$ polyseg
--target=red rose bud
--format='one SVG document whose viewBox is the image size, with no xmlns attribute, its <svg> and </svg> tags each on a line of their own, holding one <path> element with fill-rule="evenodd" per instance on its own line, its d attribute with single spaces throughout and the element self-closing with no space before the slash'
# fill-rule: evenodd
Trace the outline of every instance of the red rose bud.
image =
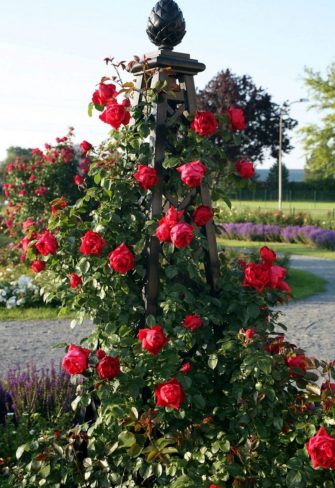
<svg viewBox="0 0 335 488">
<path fill-rule="evenodd" d="M 184 364 L 183 364 L 181 368 L 180 369 L 181 372 L 185 373 L 185 374 L 190 372 L 192 368 L 192 365 L 188 362 Z"/>
<path fill-rule="evenodd" d="M 117 248 L 110 253 L 109 258 L 109 264 L 112 269 L 120 274 L 124 274 L 128 272 L 134 268 L 135 262 L 135 257 L 134 255 L 125 244 L 126 243 L 121 243 Z"/>
<path fill-rule="evenodd" d="M 62 366 L 65 371 L 71 375 L 83 373 L 88 367 L 88 360 L 91 350 L 80 347 L 73 344 L 70 344 L 68 351 L 64 357 L 62 361 Z"/>
<path fill-rule="evenodd" d="M 116 97 L 118 93 L 117 93 L 115 85 L 113 84 L 100 83 L 99 85 L 99 89 L 94 92 L 92 98 L 92 102 L 96 105 L 105 106 L 108 102 Z"/>
<path fill-rule="evenodd" d="M 270 273 L 268 268 L 265 264 L 261 263 L 254 263 L 252 262 L 247 265 L 244 270 L 244 279 L 242 285 L 244 287 L 251 287 L 255 288 L 260 294 L 266 286 L 269 285 L 270 279 Z"/>
<path fill-rule="evenodd" d="M 106 355 L 106 353 L 101 349 L 97 349 L 96 352 L 96 357 L 99 359 L 101 359 L 105 357 Z"/>
<path fill-rule="evenodd" d="M 140 329 L 138 334 L 138 338 L 142 343 L 142 348 L 146 350 L 153 355 L 157 355 L 161 350 L 170 340 L 164 335 L 164 332 L 160 325 L 156 325 L 151 328 Z"/>
<path fill-rule="evenodd" d="M 335 438 L 328 434 L 328 433 L 322 426 L 317 433 L 306 443 L 306 449 L 311 459 L 314 470 L 319 467 L 325 469 L 335 469 Z"/>
<path fill-rule="evenodd" d="M 101 256 L 103 250 L 107 243 L 99 234 L 95 232 L 90 230 L 80 239 L 82 243 L 79 249 L 84 255 L 88 255 Z"/>
<path fill-rule="evenodd" d="M 244 334 L 246 338 L 246 339 L 250 340 L 254 337 L 255 333 L 255 330 L 251 328 L 250 328 L 246 330 Z"/>
<path fill-rule="evenodd" d="M 214 115 L 210 112 L 199 112 L 197 111 L 195 115 L 194 119 L 191 124 L 191 128 L 201 136 L 206 137 L 213 135 L 217 130 L 218 126 L 218 122 Z"/>
<path fill-rule="evenodd" d="M 194 237 L 193 226 L 184 222 L 179 222 L 172 227 L 170 233 L 170 237 L 173 244 L 176 248 L 181 249 L 186 247 L 190 244 Z"/>
<path fill-rule="evenodd" d="M 92 144 L 91 144 L 85 140 L 80 144 L 81 151 L 82 149 L 82 154 L 85 155 L 86 155 L 87 152 L 93 148 Z"/>
<path fill-rule="evenodd" d="M 113 357 L 105 355 L 99 362 L 97 366 L 96 367 L 97 372 L 100 379 L 111 379 L 118 376 L 120 373 L 120 367 L 119 358 L 117 357 Z"/>
<path fill-rule="evenodd" d="M 34 260 L 30 266 L 32 270 L 36 273 L 38 273 L 45 269 L 46 266 L 44 261 L 38 260 Z"/>
<path fill-rule="evenodd" d="M 297 354 L 299 355 L 289 357 L 286 359 L 286 363 L 289 368 L 292 368 L 301 370 L 301 372 L 297 372 L 291 371 L 290 373 L 290 377 L 296 378 L 302 376 L 303 372 L 306 372 L 307 366 L 307 358 L 302 354 Z"/>
<path fill-rule="evenodd" d="M 245 121 L 244 114 L 243 110 L 234 106 L 231 106 L 227 109 L 226 114 L 229 120 L 231 128 L 234 131 L 240 130 L 244 130 L 246 126 Z"/>
<path fill-rule="evenodd" d="M 197 330 L 203 324 L 202 320 L 200 316 L 196 314 L 192 314 L 194 315 L 186 315 L 185 320 L 184 318 L 183 325 L 184 327 L 193 331 Z"/>
<path fill-rule="evenodd" d="M 147 190 L 148 189 L 154 186 L 158 183 L 158 175 L 157 171 L 153 168 L 146 165 L 141 164 L 137 166 L 137 171 L 134 173 L 134 177 L 141 187 Z"/>
<path fill-rule="evenodd" d="M 37 249 L 38 253 L 42 254 L 43 256 L 47 256 L 50 254 L 55 254 L 57 251 L 58 247 L 58 243 L 56 238 L 48 231 L 44 231 L 42 234 L 37 236 L 37 240 L 35 244 L 35 248 Z"/>
<path fill-rule="evenodd" d="M 160 242 L 170 242 L 170 227 L 168 224 L 164 223 L 161 223 L 157 228 L 155 233 Z"/>
<path fill-rule="evenodd" d="M 180 173 L 182 182 L 191 187 L 195 187 L 200 186 L 205 175 L 207 171 L 207 168 L 200 160 L 186 163 L 176 169 Z"/>
<path fill-rule="evenodd" d="M 70 276 L 70 285 L 72 288 L 76 288 L 80 285 L 82 284 L 82 279 L 77 274 L 73 273 Z"/>
<path fill-rule="evenodd" d="M 130 113 L 124 106 L 119 104 L 115 101 L 112 102 L 109 102 L 105 110 L 99 117 L 102 121 L 106 123 L 111 125 L 117 131 L 121 125 L 121 124 L 126 125 L 130 122 Z"/>
<path fill-rule="evenodd" d="M 242 159 L 237 161 L 236 160 L 235 167 L 236 170 L 242 178 L 248 179 L 253 177 L 255 173 L 255 169 L 252 162 L 247 161 L 247 160 Z"/>
<path fill-rule="evenodd" d="M 168 407 L 178 409 L 180 408 L 180 404 L 185 400 L 185 396 L 184 391 L 181 385 L 176 378 L 173 378 L 168 381 L 157 385 L 155 389 L 154 394 L 156 398 L 156 405 L 159 406 Z"/>
<path fill-rule="evenodd" d="M 207 206 L 202 205 L 198 207 L 194 210 L 193 216 L 193 220 L 197 226 L 202 226 L 207 224 L 213 217 L 213 212 L 211 208 Z"/>
<path fill-rule="evenodd" d="M 261 258 L 264 262 L 272 264 L 276 259 L 276 255 L 275 251 L 272 250 L 266 246 L 264 246 L 260 248 L 259 253 Z"/>
<path fill-rule="evenodd" d="M 79 175 L 75 175 L 73 179 L 74 183 L 78 186 L 79 186 L 83 185 L 85 181 L 83 177 Z"/>
</svg>

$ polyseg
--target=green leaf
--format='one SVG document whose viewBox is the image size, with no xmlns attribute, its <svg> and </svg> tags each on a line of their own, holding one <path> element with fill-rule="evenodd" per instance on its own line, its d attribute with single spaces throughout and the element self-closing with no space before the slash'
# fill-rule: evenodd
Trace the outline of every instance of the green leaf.
<svg viewBox="0 0 335 488">
<path fill-rule="evenodd" d="M 176 266 L 169 266 L 165 269 L 165 273 L 168 278 L 171 279 L 178 275 L 178 267 Z"/>
<path fill-rule="evenodd" d="M 88 116 L 91 117 L 92 117 L 93 113 L 94 106 L 93 102 L 90 102 L 88 105 Z"/>
<path fill-rule="evenodd" d="M 214 370 L 216 367 L 218 363 L 218 358 L 216 354 L 213 354 L 209 356 L 208 362 L 208 366 L 212 369 Z"/>
<path fill-rule="evenodd" d="M 99 184 L 101 180 L 101 175 L 98 173 L 94 175 L 94 183 L 98 185 L 99 185 Z"/>
<path fill-rule="evenodd" d="M 294 470 L 290 470 L 286 477 L 286 483 L 289 488 L 301 487 L 302 485 L 302 475 L 300 471 Z"/>
<path fill-rule="evenodd" d="M 50 472 L 50 465 L 48 464 L 46 465 L 39 470 L 39 475 L 43 478 L 47 478 L 49 476 Z"/>
<path fill-rule="evenodd" d="M 24 452 L 29 452 L 30 448 L 30 446 L 29 442 L 18 447 L 16 451 L 16 458 L 19 459 L 21 458 Z"/>
<path fill-rule="evenodd" d="M 130 447 L 135 444 L 136 444 L 136 438 L 134 434 L 130 432 L 126 431 L 122 431 L 118 436 L 119 444 L 121 447 Z"/>
</svg>

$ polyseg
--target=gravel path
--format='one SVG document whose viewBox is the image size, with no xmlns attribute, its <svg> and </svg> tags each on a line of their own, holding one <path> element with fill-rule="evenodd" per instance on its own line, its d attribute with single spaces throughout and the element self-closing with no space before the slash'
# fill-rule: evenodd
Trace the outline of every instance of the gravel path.
<svg viewBox="0 0 335 488">
<path fill-rule="evenodd" d="M 298 256 L 294 256 L 291 260 L 292 267 L 312 272 L 325 278 L 328 282 L 326 292 L 280 308 L 283 314 L 282 321 L 288 328 L 287 336 L 290 341 L 303 348 L 310 355 L 325 359 L 335 359 L 335 261 Z M 72 342 L 77 343 L 91 332 L 92 324 L 88 321 L 71 331 L 69 324 L 71 320 L 42 320 L 37 322 L 31 321 L 24 322 L 16 321 L 8 321 L 0 322 L 0 335 L 2 343 L 2 353 L 0 357 L 0 376 L 17 363 L 24 364 L 32 361 L 40 367 L 48 367 L 51 359 L 60 361 L 64 354 L 64 349 L 51 349 L 52 345 L 63 342 Z"/>
<path fill-rule="evenodd" d="M 327 280 L 327 287 L 325 292 L 297 302 L 293 302 L 286 306 L 279 308 L 283 312 L 282 321 L 288 328 L 286 335 L 289 341 L 306 350 L 307 354 L 321 359 L 330 360 L 335 358 L 335 261 L 304 256 L 294 256 L 290 259 L 292 268 L 304 270 L 320 276 Z"/>
</svg>

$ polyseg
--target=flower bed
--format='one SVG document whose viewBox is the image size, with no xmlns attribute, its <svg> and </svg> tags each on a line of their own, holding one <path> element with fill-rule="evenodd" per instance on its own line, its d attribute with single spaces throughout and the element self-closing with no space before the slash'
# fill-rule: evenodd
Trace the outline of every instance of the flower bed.
<svg viewBox="0 0 335 488">
<path fill-rule="evenodd" d="M 225 237 L 231 239 L 276 242 L 301 243 L 331 250 L 335 250 L 335 231 L 314 226 L 295 226 L 291 225 L 284 227 L 274 224 L 256 224 L 248 222 L 249 223 L 234 223 L 222 224 L 220 228 Z"/>
</svg>

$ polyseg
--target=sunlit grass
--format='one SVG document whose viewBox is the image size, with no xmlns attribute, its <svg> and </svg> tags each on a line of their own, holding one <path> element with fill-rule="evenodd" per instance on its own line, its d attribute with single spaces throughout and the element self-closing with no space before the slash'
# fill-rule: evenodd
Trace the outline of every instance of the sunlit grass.
<svg viewBox="0 0 335 488">
<path fill-rule="evenodd" d="M 73 314 L 59 315 L 58 308 L 45 306 L 45 307 L 19 308 L 8 309 L 4 308 L 0 308 L 0 321 L 20 321 L 25 322 L 31 321 L 46 320 L 69 319 L 73 317 Z"/>
</svg>

